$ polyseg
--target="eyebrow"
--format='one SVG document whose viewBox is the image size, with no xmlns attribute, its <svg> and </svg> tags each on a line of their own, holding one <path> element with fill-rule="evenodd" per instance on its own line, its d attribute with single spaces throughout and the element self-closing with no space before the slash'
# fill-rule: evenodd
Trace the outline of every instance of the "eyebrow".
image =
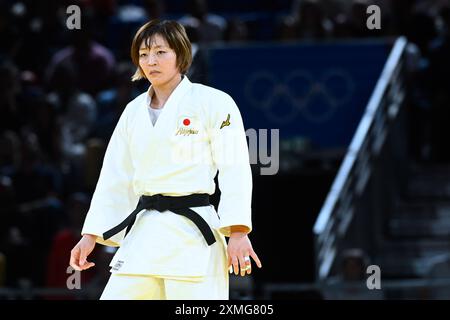
<svg viewBox="0 0 450 320">
<path fill-rule="evenodd" d="M 166 46 L 162 45 L 155 45 L 157 46 L 153 46 L 149 48 L 148 47 L 140 48 L 139 51 L 142 51 L 151 49 L 166 48 Z"/>
</svg>

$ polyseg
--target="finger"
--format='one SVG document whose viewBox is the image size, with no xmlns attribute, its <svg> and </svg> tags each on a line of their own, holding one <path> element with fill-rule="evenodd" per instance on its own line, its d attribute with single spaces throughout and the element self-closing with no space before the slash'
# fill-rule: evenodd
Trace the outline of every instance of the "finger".
<svg viewBox="0 0 450 320">
<path fill-rule="evenodd" d="M 246 273 L 249 274 L 251 274 L 252 268 L 250 259 L 249 254 L 246 254 L 244 257 Z"/>
<path fill-rule="evenodd" d="M 80 255 L 79 264 L 80 266 L 84 266 L 85 265 L 87 261 L 86 262 L 87 256 L 86 251 L 82 249 L 80 249 Z"/>
<path fill-rule="evenodd" d="M 96 263 L 91 262 L 87 262 L 86 264 L 85 262 L 85 266 L 84 264 L 81 269 L 84 270 L 86 270 L 96 265 L 94 264 Z"/>
<path fill-rule="evenodd" d="M 250 256 L 248 253 L 244 255 L 244 261 L 246 266 L 251 265 Z"/>
<path fill-rule="evenodd" d="M 71 261 L 69 265 L 75 270 L 78 271 L 82 270 L 81 269 L 74 261 Z"/>
<path fill-rule="evenodd" d="M 232 260 L 230 255 L 228 252 L 227 257 L 228 261 L 228 265 L 227 263 L 228 270 L 230 274 L 233 273 Z"/>
<path fill-rule="evenodd" d="M 242 255 L 239 256 L 240 272 L 241 276 L 245 276 L 247 270 L 246 267 L 246 263 L 244 259 L 244 256 Z"/>
<path fill-rule="evenodd" d="M 80 270 L 80 268 L 78 264 L 79 253 L 79 249 L 78 248 L 74 248 L 71 252 L 70 261 L 70 266 L 75 270 Z"/>
<path fill-rule="evenodd" d="M 259 268 L 262 268 L 262 266 L 261 262 L 256 253 L 252 250 L 250 254 L 250 255 L 256 263 Z"/>
<path fill-rule="evenodd" d="M 238 258 L 235 256 L 232 257 L 232 262 L 233 268 L 235 275 L 238 275 L 239 273 L 239 269 Z"/>
</svg>

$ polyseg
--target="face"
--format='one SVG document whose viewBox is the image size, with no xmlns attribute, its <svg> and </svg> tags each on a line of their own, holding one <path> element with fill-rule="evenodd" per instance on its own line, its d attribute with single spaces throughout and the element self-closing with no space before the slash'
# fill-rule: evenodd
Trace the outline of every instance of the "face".
<svg viewBox="0 0 450 320">
<path fill-rule="evenodd" d="M 150 40 L 150 48 L 147 48 L 144 40 L 142 43 L 139 50 L 139 64 L 147 79 L 156 87 L 165 85 L 176 79 L 180 76 L 180 72 L 176 62 L 176 54 L 174 50 L 170 48 L 165 39 L 161 35 L 157 34 Z"/>
</svg>

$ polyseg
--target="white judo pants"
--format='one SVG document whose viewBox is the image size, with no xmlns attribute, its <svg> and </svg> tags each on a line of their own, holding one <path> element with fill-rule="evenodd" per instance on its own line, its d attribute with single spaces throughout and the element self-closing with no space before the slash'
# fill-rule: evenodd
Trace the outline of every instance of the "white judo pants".
<svg viewBox="0 0 450 320">
<path fill-rule="evenodd" d="M 229 300 L 229 280 L 226 254 L 222 245 L 217 242 L 212 245 L 210 262 L 207 270 L 207 274 L 203 277 L 171 277 L 146 275 L 124 274 L 112 274 L 99 300 Z"/>
</svg>

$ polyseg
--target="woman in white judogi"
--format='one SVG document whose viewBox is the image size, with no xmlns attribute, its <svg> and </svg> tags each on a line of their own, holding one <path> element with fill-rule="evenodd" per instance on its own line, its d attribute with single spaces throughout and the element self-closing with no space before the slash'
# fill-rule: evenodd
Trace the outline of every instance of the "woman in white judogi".
<svg viewBox="0 0 450 320">
<path fill-rule="evenodd" d="M 147 78 L 151 83 L 150 88 L 127 105 L 119 120 L 108 145 L 100 175 L 82 231 L 82 239 L 71 251 L 70 265 L 76 270 L 86 270 L 95 264 L 86 260 L 96 243 L 119 247 L 111 263 L 111 276 L 100 299 L 228 299 L 228 269 L 244 276 L 251 273 L 250 256 L 262 267 L 247 235 L 252 230 L 251 211 L 252 178 L 244 128 L 240 113 L 232 98 L 223 92 L 203 85 L 191 83 L 185 75 L 192 61 L 191 46 L 183 27 L 178 22 L 153 20 L 141 27 L 135 35 L 131 50 L 132 59 L 138 69 L 132 80 Z M 160 212 L 151 208 L 139 211 L 128 233 L 124 230 L 105 238 L 105 232 L 118 225 L 135 209 L 140 197 L 160 195 L 180 198 L 213 194 L 215 190 L 214 178 L 217 172 L 221 196 L 217 214 L 213 206 L 207 205 L 189 208 L 202 217 L 212 231 L 212 241 L 207 242 L 204 233 L 192 220 L 168 210 Z M 227 245 L 224 236 L 230 237 Z"/>
</svg>

